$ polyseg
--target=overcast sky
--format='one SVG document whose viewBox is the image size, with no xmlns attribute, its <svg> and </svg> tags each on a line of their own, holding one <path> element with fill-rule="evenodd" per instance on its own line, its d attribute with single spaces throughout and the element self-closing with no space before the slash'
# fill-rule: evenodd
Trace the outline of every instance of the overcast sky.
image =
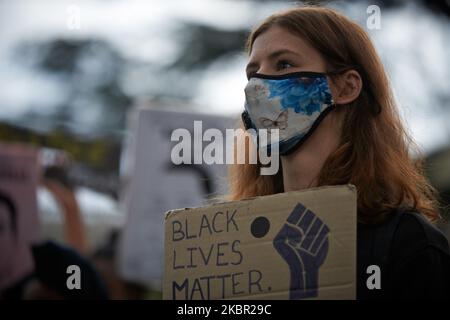
<svg viewBox="0 0 450 320">
<path fill-rule="evenodd" d="M 225 29 L 250 28 L 270 13 L 289 6 L 289 4 L 271 3 L 259 3 L 256 7 L 254 2 L 211 0 L 153 0 L 116 0 L 112 1 L 98 0 L 71 1 L 61 0 L 16 0 L 12 1 L 2 0 L 0 6 L 0 119 L 12 119 L 26 112 L 33 101 L 33 109 L 38 105 L 41 113 L 50 112 L 59 99 L 63 99 L 64 91 L 57 79 L 51 79 L 17 64 L 11 51 L 18 42 L 28 39 L 43 40 L 58 37 L 83 39 L 93 37 L 107 39 L 126 57 L 159 64 L 169 63 L 176 57 L 179 47 L 174 40 L 173 29 L 178 19 L 199 21 Z M 450 131 L 450 106 L 440 106 L 439 93 L 448 95 L 450 78 L 450 26 L 449 21 L 432 15 L 411 4 L 403 8 L 381 11 L 381 29 L 369 31 L 388 71 L 404 118 L 413 136 L 427 152 L 449 143 Z M 242 54 L 225 60 L 217 61 L 202 73 L 199 89 L 194 100 L 198 110 L 203 110 L 208 113 L 237 116 L 243 108 L 243 89 L 246 83 L 245 72 L 246 56 Z M 360 3 L 340 8 L 365 27 L 367 4 Z M 74 8 L 80 12 L 80 30 L 71 30 L 67 27 L 68 17 Z"/>
</svg>

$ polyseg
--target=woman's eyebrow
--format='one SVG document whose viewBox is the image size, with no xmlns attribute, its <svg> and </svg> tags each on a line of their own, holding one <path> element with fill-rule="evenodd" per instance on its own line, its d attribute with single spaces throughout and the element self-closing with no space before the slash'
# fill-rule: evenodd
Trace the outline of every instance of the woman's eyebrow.
<svg viewBox="0 0 450 320">
<path fill-rule="evenodd" d="M 281 49 L 276 51 L 275 51 L 270 54 L 269 54 L 268 58 L 272 60 L 283 54 L 291 54 L 299 56 L 301 55 L 297 52 L 293 51 L 289 49 Z"/>
<path fill-rule="evenodd" d="M 291 54 L 299 56 L 301 55 L 297 52 L 293 51 L 289 49 L 279 49 L 269 54 L 268 57 L 271 61 L 272 60 L 278 57 L 283 54 Z M 246 69 L 247 75 L 251 69 L 256 68 L 260 65 L 256 62 L 250 62 L 246 67 Z"/>
</svg>

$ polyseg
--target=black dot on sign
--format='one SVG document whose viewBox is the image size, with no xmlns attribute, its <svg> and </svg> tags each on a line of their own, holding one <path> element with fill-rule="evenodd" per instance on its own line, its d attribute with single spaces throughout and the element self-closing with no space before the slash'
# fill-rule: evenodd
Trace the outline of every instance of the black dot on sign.
<svg viewBox="0 0 450 320">
<path fill-rule="evenodd" d="M 270 228 L 270 223 L 268 219 L 264 217 L 258 217 L 256 218 L 255 218 L 251 225 L 251 231 L 252 235 L 256 238 L 261 238 L 265 236 L 268 232 Z"/>
</svg>

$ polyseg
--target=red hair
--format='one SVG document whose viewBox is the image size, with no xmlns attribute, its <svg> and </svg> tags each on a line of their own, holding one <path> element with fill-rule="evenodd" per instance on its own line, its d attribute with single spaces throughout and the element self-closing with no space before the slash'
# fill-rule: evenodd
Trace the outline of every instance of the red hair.
<svg viewBox="0 0 450 320">
<path fill-rule="evenodd" d="M 409 153 L 410 148 L 418 149 L 402 125 L 386 73 L 378 55 L 368 35 L 359 25 L 332 9 L 320 7 L 300 7 L 270 16 L 250 34 L 247 43 L 247 50 L 250 54 L 255 39 L 271 27 L 276 25 L 283 28 L 307 41 L 311 45 L 323 56 L 330 70 L 353 69 L 359 71 L 363 84 L 360 95 L 352 103 L 337 106 L 333 112 L 344 113 L 342 129 L 339 146 L 327 159 L 318 177 L 318 186 L 327 185 L 354 184 L 358 191 L 358 215 L 361 221 L 376 221 L 395 208 L 402 206 L 414 209 L 432 220 L 439 218 L 437 194 L 424 175 L 422 160 L 413 160 Z M 260 176 L 260 164 L 247 164 L 231 165 L 229 173 L 230 199 L 234 200 L 283 192 L 283 184 L 281 170 L 274 176 Z"/>
</svg>

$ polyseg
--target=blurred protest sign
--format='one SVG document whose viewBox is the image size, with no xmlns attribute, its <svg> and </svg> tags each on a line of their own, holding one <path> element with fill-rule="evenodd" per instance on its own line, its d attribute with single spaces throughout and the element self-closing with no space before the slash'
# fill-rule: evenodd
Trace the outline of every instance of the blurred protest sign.
<svg viewBox="0 0 450 320">
<path fill-rule="evenodd" d="M 168 212 L 165 219 L 165 269 L 163 291 L 163 299 L 222 299 L 226 298 L 253 299 L 356 299 L 356 187 L 349 185 L 332 187 L 324 187 L 254 198 L 241 201 L 226 202 L 193 209 L 181 209 Z"/>
<path fill-rule="evenodd" d="M 0 144 L 0 258 L 0 290 L 4 289 L 20 279 L 32 271 L 33 267 L 30 250 L 30 244 L 38 241 L 38 224 L 36 191 L 38 180 L 38 162 L 36 149 L 22 145 L 14 145 Z"/>
<path fill-rule="evenodd" d="M 124 178 L 125 186 L 123 202 L 127 216 L 126 226 L 122 236 L 119 265 L 122 276 L 127 280 L 157 286 L 161 285 L 163 266 L 164 213 L 171 208 L 204 205 L 210 197 L 226 193 L 226 168 L 224 164 L 173 164 L 171 157 L 172 148 L 178 143 L 171 141 L 172 131 L 183 127 L 192 133 L 192 139 L 200 138 L 196 135 L 203 133 L 194 132 L 194 121 L 202 121 L 203 130 L 213 128 L 223 131 L 227 128 L 233 128 L 234 122 L 230 118 L 200 114 L 146 109 L 138 109 L 130 117 L 130 123 L 132 134 L 131 140 L 128 144 L 124 161 Z"/>
</svg>

